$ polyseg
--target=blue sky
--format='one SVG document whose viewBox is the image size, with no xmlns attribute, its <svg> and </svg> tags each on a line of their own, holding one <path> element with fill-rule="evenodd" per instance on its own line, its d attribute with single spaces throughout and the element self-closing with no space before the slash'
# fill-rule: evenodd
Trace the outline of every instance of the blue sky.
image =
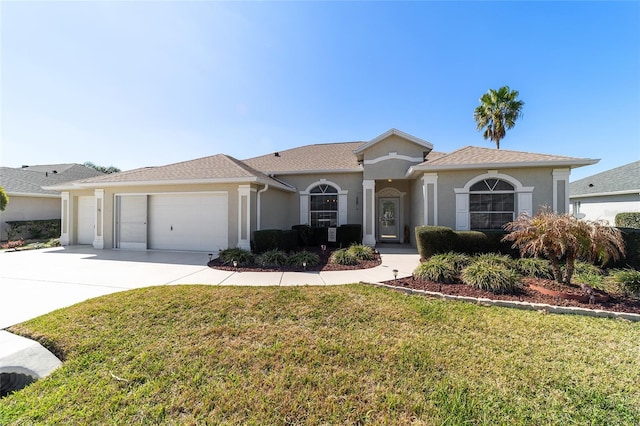
<svg viewBox="0 0 640 426">
<path fill-rule="evenodd" d="M 165 164 L 223 153 L 242 159 L 307 144 L 371 139 L 393 127 L 432 142 L 436 150 L 447 152 L 469 145 L 493 147 L 475 128 L 473 112 L 482 93 L 505 84 L 520 92 L 525 114 L 501 143 L 501 148 L 600 159 L 599 164 L 574 170 L 572 180 L 640 159 L 640 2 L 119 2 L 1 2 L 0 64 L 1 166 L 87 161 L 123 169 Z"/>
</svg>

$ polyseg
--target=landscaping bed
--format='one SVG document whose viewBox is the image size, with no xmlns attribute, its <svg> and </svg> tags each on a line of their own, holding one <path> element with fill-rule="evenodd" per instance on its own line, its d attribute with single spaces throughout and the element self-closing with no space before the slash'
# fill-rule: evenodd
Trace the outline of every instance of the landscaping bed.
<svg viewBox="0 0 640 426">
<path fill-rule="evenodd" d="M 579 285 L 565 285 L 552 280 L 529 277 L 523 278 L 523 285 L 519 291 L 514 294 L 498 294 L 478 289 L 463 283 L 446 284 L 410 277 L 400 279 L 387 281 L 383 283 L 406 288 L 436 292 L 450 295 L 499 300 L 507 300 L 563 306 L 569 306 L 618 312 L 624 312 L 640 314 L 640 300 L 625 297 L 620 295 L 608 294 L 608 298 L 605 302 L 598 297 L 594 303 L 578 300 L 557 295 L 553 296 L 537 291 L 534 287 L 539 287 L 557 292 L 566 293 L 578 296 L 585 296 Z M 599 291 L 598 295 L 607 294 Z"/>
<path fill-rule="evenodd" d="M 297 266 L 285 265 L 278 267 L 266 267 L 255 264 L 234 267 L 233 265 L 224 264 L 220 257 L 209 262 L 208 266 L 215 269 L 242 272 L 297 272 L 341 271 L 348 270 L 367 269 L 375 267 L 381 264 L 381 258 L 378 252 L 374 252 L 374 259 L 367 261 L 361 261 L 356 265 L 344 265 L 330 262 L 331 255 L 339 248 L 328 248 L 324 251 L 316 247 L 306 248 L 306 251 L 317 254 L 319 258 L 319 263 L 314 266 L 301 267 Z"/>
</svg>

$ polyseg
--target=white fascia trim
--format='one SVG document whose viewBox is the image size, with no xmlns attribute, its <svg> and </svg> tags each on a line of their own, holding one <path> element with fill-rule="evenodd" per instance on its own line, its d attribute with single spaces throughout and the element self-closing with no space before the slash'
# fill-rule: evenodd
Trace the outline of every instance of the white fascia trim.
<svg viewBox="0 0 640 426">
<path fill-rule="evenodd" d="M 433 144 L 427 141 L 393 128 L 380 135 L 368 142 L 353 151 L 356 154 L 360 153 L 379 142 L 387 138 L 392 135 L 396 135 L 415 143 L 430 149 L 433 149 Z"/>
<path fill-rule="evenodd" d="M 627 190 L 607 192 L 595 193 L 589 193 L 573 195 L 570 195 L 570 199 L 584 198 L 595 197 L 612 196 L 619 195 L 640 195 L 640 190 L 637 189 L 633 190 Z"/>
<path fill-rule="evenodd" d="M 556 167 L 568 166 L 574 168 L 595 164 L 600 160 L 596 159 L 589 159 L 584 161 L 551 161 L 529 162 L 497 163 L 484 163 L 472 164 L 450 165 L 441 166 L 425 165 L 417 165 L 410 168 L 407 174 L 419 171 L 423 171 L 425 172 L 432 171 L 461 170 L 466 169 L 493 169 L 498 168 L 502 169 L 509 168 L 518 168 L 541 167 L 553 166 Z"/>
<path fill-rule="evenodd" d="M 338 195 L 346 195 L 348 194 L 348 190 L 342 190 L 340 186 L 334 182 L 323 178 L 312 183 L 304 190 L 299 192 L 300 195 L 310 195 L 310 190 L 315 187 L 322 184 L 327 184 L 331 186 L 332 186 L 338 190 Z"/>
<path fill-rule="evenodd" d="M 390 152 L 389 154 L 369 160 L 364 160 L 365 165 L 371 164 L 375 164 L 379 162 L 389 160 L 393 160 L 397 159 L 416 163 L 420 163 L 425 160 L 421 157 L 411 157 L 404 155 L 397 155 L 397 153 Z"/>
<path fill-rule="evenodd" d="M 74 183 L 71 185 L 59 186 L 43 187 L 44 189 L 55 190 L 74 190 L 87 188 L 92 189 L 100 188 L 117 187 L 148 186 L 182 185 L 197 184 L 223 184 L 228 183 L 232 184 L 239 183 L 253 183 L 270 184 L 281 189 L 291 192 L 295 192 L 295 190 L 276 181 L 271 182 L 255 177 L 251 178 L 225 178 L 203 179 L 167 180 L 141 181 L 119 182 L 79 183 Z"/>
<path fill-rule="evenodd" d="M 7 196 L 12 197 L 24 197 L 45 198 L 49 198 L 60 199 L 62 195 L 58 194 L 50 194 L 28 193 L 12 193 L 6 192 Z"/>
</svg>

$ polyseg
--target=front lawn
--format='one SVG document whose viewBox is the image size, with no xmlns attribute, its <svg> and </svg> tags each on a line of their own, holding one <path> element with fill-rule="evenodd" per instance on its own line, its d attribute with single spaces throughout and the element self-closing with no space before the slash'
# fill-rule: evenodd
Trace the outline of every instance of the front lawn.
<svg viewBox="0 0 640 426">
<path fill-rule="evenodd" d="M 140 289 L 97 298 L 14 327 L 10 331 L 37 339 L 64 357 L 64 365 L 49 377 L 0 400 L 0 424 L 365 424 L 640 424 L 640 323 L 523 311 L 422 298 L 362 285 L 330 287 L 259 287 L 167 286 Z"/>
</svg>

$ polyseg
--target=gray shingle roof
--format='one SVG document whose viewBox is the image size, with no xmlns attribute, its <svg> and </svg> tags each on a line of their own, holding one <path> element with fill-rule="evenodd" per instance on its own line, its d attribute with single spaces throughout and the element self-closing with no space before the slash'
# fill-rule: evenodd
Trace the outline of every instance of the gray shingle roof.
<svg viewBox="0 0 640 426">
<path fill-rule="evenodd" d="M 342 143 L 335 143 L 308 145 L 287 150 L 256 157 L 244 160 L 245 163 L 258 170 L 272 174 L 297 173 L 295 172 L 306 173 L 321 171 L 360 171 L 361 169 L 354 151 L 365 142 L 344 142 Z"/>
<path fill-rule="evenodd" d="M 629 192 L 640 192 L 640 161 L 636 161 L 625 165 L 602 172 L 570 183 L 570 194 L 572 197 L 584 195 Z"/>
<path fill-rule="evenodd" d="M 63 183 L 80 179 L 103 175 L 103 173 L 91 168 L 78 164 L 56 164 L 52 165 L 40 165 L 18 168 L 0 167 L 0 184 L 9 195 L 49 195 L 58 196 L 59 192 L 43 189 L 43 186 L 59 185 Z"/>
<path fill-rule="evenodd" d="M 290 189 L 278 181 L 232 157 L 222 154 L 156 167 L 145 167 L 76 181 L 71 183 L 70 186 L 114 186 L 132 184 L 144 184 L 155 183 L 159 184 L 176 183 L 191 183 L 211 181 L 224 181 L 245 182 L 258 181 L 286 189 Z"/>
<path fill-rule="evenodd" d="M 598 160 L 552 155 L 499 149 L 468 146 L 433 159 L 428 156 L 426 161 L 414 167 L 414 170 L 438 170 L 493 166 L 499 167 L 533 165 L 549 165 L 580 166 L 594 163 Z"/>
</svg>

